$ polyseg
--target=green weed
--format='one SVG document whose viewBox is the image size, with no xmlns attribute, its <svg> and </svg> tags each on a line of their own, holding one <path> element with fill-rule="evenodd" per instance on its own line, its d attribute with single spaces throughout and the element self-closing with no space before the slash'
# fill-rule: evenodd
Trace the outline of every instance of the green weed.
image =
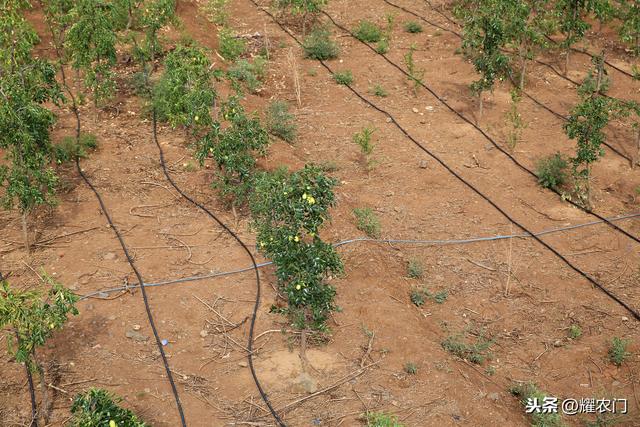
<svg viewBox="0 0 640 427">
<path fill-rule="evenodd" d="M 555 154 L 539 160 L 536 169 L 536 174 L 538 177 L 538 182 L 543 188 L 557 189 L 563 186 L 566 182 L 568 177 L 567 173 L 568 163 L 560 153 Z"/>
<path fill-rule="evenodd" d="M 414 279 L 421 279 L 424 275 L 424 267 L 421 261 L 417 259 L 410 259 L 407 264 L 407 277 Z"/>
<path fill-rule="evenodd" d="M 625 340 L 618 337 L 614 337 L 611 342 L 608 353 L 609 359 L 613 364 L 617 366 L 621 366 L 626 359 L 631 356 L 631 353 L 627 351 L 627 349 L 629 342 L 628 340 Z"/>
<path fill-rule="evenodd" d="M 346 85 L 348 86 L 352 84 L 354 79 L 352 72 L 349 70 L 345 70 L 347 71 L 337 72 L 333 75 L 335 82 L 341 85 Z"/>
<path fill-rule="evenodd" d="M 382 38 L 383 34 L 381 29 L 374 23 L 366 20 L 361 20 L 358 25 L 354 32 L 355 37 L 364 42 L 369 43 L 374 43 L 379 42 Z"/>
<path fill-rule="evenodd" d="M 303 49 L 306 57 L 311 59 L 324 60 L 333 59 L 337 57 L 339 53 L 339 48 L 336 42 L 331 39 L 331 32 L 326 26 L 316 26 L 304 40 L 303 45 Z"/>
<path fill-rule="evenodd" d="M 246 43 L 242 38 L 238 38 L 231 28 L 223 27 L 218 34 L 218 49 L 221 56 L 228 61 L 234 61 L 246 52 Z"/>
<path fill-rule="evenodd" d="M 423 30 L 422 26 L 418 23 L 414 21 L 409 21 L 405 23 L 404 28 L 406 32 L 411 33 L 421 33 Z"/>
<path fill-rule="evenodd" d="M 297 132 L 297 126 L 295 122 L 295 116 L 289 112 L 289 106 L 285 101 L 275 100 L 268 107 L 266 113 L 266 123 L 267 129 L 271 134 L 283 139 L 286 142 L 291 143 L 295 140 Z"/>
<path fill-rule="evenodd" d="M 541 405 L 548 395 L 540 390 L 532 383 L 526 383 L 513 386 L 509 389 L 510 393 L 518 398 L 523 406 L 526 406 L 532 399 L 536 399 Z M 530 414 L 532 423 L 531 422 L 532 427 L 563 427 L 564 424 L 559 413 L 552 413 L 534 412 Z"/>
<path fill-rule="evenodd" d="M 482 333 L 480 332 L 473 342 L 469 343 L 465 341 L 463 334 L 453 335 L 449 335 L 441 344 L 445 350 L 452 354 L 475 364 L 482 364 L 488 358 L 492 358 L 489 349 L 494 341 L 486 339 Z"/>
<path fill-rule="evenodd" d="M 365 416 L 368 427 L 404 427 L 404 425 L 398 422 L 397 417 L 387 414 L 383 412 L 367 412 Z"/>
<path fill-rule="evenodd" d="M 367 207 L 365 208 L 355 208 L 353 211 L 357 221 L 357 225 L 358 230 L 362 231 L 368 236 L 372 238 L 380 238 L 381 228 L 380 221 L 371 208 Z"/>
</svg>

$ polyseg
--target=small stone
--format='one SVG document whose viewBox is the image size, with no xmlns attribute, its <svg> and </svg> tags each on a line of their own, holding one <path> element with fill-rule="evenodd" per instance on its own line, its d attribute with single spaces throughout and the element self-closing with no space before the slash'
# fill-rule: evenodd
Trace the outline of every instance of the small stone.
<svg viewBox="0 0 640 427">
<path fill-rule="evenodd" d="M 115 260 L 117 256 L 116 254 L 112 252 L 109 252 L 104 255 L 103 254 L 103 259 L 106 260 Z"/>
<path fill-rule="evenodd" d="M 200 332 L 200 336 L 203 338 L 207 337 L 208 335 L 208 331 L 204 330 L 201 330 Z"/>
<path fill-rule="evenodd" d="M 109 315 L 107 319 L 110 321 L 113 321 L 117 319 L 118 318 L 114 315 Z"/>
<path fill-rule="evenodd" d="M 621 318 L 623 322 L 625 322 L 629 320 L 629 318 L 625 316 L 621 316 L 623 317 Z"/>
<path fill-rule="evenodd" d="M 412 110 L 414 113 L 418 113 L 420 111 L 418 109 L 414 107 L 413 109 L 412 107 Z"/>
<path fill-rule="evenodd" d="M 392 121 L 393 120 L 389 117 L 388 117 L 385 119 L 386 123 L 391 123 Z"/>
<path fill-rule="evenodd" d="M 427 106 L 426 105 L 425 110 L 429 112 L 433 112 L 434 111 L 434 107 L 432 106 Z"/>
<path fill-rule="evenodd" d="M 419 164 L 419 167 L 422 169 L 426 169 L 428 166 L 428 164 L 426 160 L 421 160 Z"/>
<path fill-rule="evenodd" d="M 131 329 L 126 331 L 126 337 L 132 339 L 137 342 L 142 343 L 146 343 L 149 339 L 149 337 L 144 335 L 139 332 L 138 332 Z"/>
<path fill-rule="evenodd" d="M 141 328 L 141 326 L 137 324 L 133 325 L 132 329 L 135 331 L 139 331 Z"/>
<path fill-rule="evenodd" d="M 247 363 L 246 361 L 242 361 L 238 363 L 238 366 L 245 368 L 249 365 Z"/>
<path fill-rule="evenodd" d="M 560 347 L 562 346 L 562 342 L 561 340 L 557 340 L 553 343 L 554 347 Z"/>
</svg>

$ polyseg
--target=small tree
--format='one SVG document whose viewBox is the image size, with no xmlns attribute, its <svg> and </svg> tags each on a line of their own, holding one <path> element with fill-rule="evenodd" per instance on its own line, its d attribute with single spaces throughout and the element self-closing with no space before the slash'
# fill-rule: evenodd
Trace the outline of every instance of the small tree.
<svg viewBox="0 0 640 427">
<path fill-rule="evenodd" d="M 318 166 L 307 165 L 300 171 L 289 173 L 283 168 L 271 173 L 262 173 L 257 178 L 254 192 L 251 197 L 250 204 L 254 227 L 258 235 L 258 249 L 274 261 L 279 287 L 287 296 L 288 308 L 278 310 L 289 315 L 295 327 L 302 329 L 325 330 L 327 317 L 336 308 L 334 303 L 335 289 L 324 282 L 328 275 L 340 273 L 343 268 L 340 258 L 333 246 L 322 241 L 318 234 L 323 223 L 329 219 L 329 208 L 336 204 L 333 189 L 337 183 L 335 179 L 325 176 Z"/>
<path fill-rule="evenodd" d="M 565 49 L 565 76 L 568 72 L 571 49 L 573 45 L 583 39 L 586 32 L 591 26 L 586 20 L 587 14 L 594 13 L 602 22 L 610 18 L 612 11 L 610 0 L 558 0 L 555 6 L 559 29 L 565 35 L 565 39 L 562 44 Z"/>
<path fill-rule="evenodd" d="M 0 148 L 4 149 L 7 163 L 0 165 L 0 186 L 6 189 L 0 200 L 5 208 L 9 209 L 17 204 L 21 212 L 23 235 L 27 253 L 30 248 L 28 232 L 28 218 L 31 211 L 39 205 L 55 203 L 54 195 L 57 177 L 51 166 L 53 159 L 53 151 L 49 131 L 55 121 L 55 115 L 42 105 L 47 102 L 57 103 L 63 98 L 55 79 L 55 69 L 46 61 L 32 57 L 32 50 L 39 40 L 35 32 L 20 14 L 15 2 L 0 8 L 0 80 Z"/>
<path fill-rule="evenodd" d="M 78 311 L 75 307 L 78 297 L 44 273 L 45 283 L 49 288 L 45 295 L 38 291 L 12 289 L 6 280 L 0 281 L 0 328 L 9 327 L 7 334 L 9 352 L 14 355 L 16 362 L 25 364 L 30 372 L 37 372 L 40 377 L 42 397 L 41 413 L 46 425 L 48 421 L 48 389 L 45 377 L 44 363 L 36 353 L 36 349 L 43 346 L 56 330 L 61 330 L 68 319 L 69 314 L 77 315 Z"/>
<path fill-rule="evenodd" d="M 165 70 L 159 81 L 154 88 L 153 97 L 154 106 L 159 119 L 168 121 L 171 126 L 175 128 L 179 126 L 183 127 L 197 139 L 207 132 L 213 123 L 211 112 L 216 96 L 212 83 L 213 74 L 211 64 L 205 50 L 197 46 L 178 45 L 165 59 Z"/>
<path fill-rule="evenodd" d="M 101 426 L 146 427 L 147 425 L 136 416 L 133 412 L 118 405 L 123 400 L 103 389 L 93 388 L 83 393 L 80 393 L 75 396 L 71 409 L 72 417 L 67 426 L 70 427 L 96 427 Z"/>
<path fill-rule="evenodd" d="M 93 94 L 94 104 L 96 108 L 100 102 L 111 97 L 115 89 L 115 82 L 112 68 L 116 63 L 116 36 L 114 30 L 113 14 L 111 13 L 112 5 L 102 0 L 78 0 L 71 12 L 73 25 L 69 28 L 66 43 L 67 50 L 71 58 L 73 68 L 84 73 L 84 84 Z"/>
<path fill-rule="evenodd" d="M 230 97 L 227 101 L 221 104 L 220 112 L 223 119 L 227 122 L 225 127 L 221 122 L 214 122 L 209 133 L 199 142 L 196 153 L 196 157 L 202 164 L 205 158 L 211 155 L 217 163 L 219 170 L 213 187 L 220 191 L 220 195 L 234 210 L 245 203 L 253 187 L 256 162 L 256 156 L 265 155 L 269 140 L 268 132 L 261 123 L 257 115 L 247 115 L 237 97 Z"/>
<path fill-rule="evenodd" d="M 590 182 L 592 165 L 605 154 L 602 145 L 606 139 L 604 129 L 611 119 L 621 114 L 621 104 L 616 100 L 603 96 L 607 89 L 609 82 L 606 76 L 603 57 L 594 57 L 594 67 L 589 73 L 582 85 L 577 89 L 582 101 L 573 108 L 564 128 L 568 137 L 577 141 L 576 155 L 571 159 L 573 170 L 575 193 L 581 203 L 586 207 L 590 207 Z"/>
<path fill-rule="evenodd" d="M 466 0 L 457 5 L 454 11 L 457 17 L 463 19 L 464 23 L 462 45 L 465 55 L 473 61 L 476 72 L 480 74 L 480 79 L 471 84 L 471 90 L 479 98 L 479 105 L 478 122 L 482 116 L 483 104 L 483 92 L 492 91 L 497 80 L 502 80 L 509 74 L 509 58 L 503 50 L 510 39 L 508 28 L 509 6 L 512 6 L 512 1 L 492 0 L 480 0 L 476 1 Z"/>
<path fill-rule="evenodd" d="M 636 56 L 640 55 L 640 3 L 636 0 L 618 0 L 619 6 L 616 14 L 621 23 L 619 30 L 620 37 L 623 42 L 631 45 Z"/>
</svg>

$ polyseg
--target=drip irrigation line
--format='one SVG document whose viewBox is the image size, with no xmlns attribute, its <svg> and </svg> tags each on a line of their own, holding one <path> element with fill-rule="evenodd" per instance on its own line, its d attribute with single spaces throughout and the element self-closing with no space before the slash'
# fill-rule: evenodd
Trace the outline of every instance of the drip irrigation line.
<svg viewBox="0 0 640 427">
<path fill-rule="evenodd" d="M 130 254 L 127 246 L 118 228 L 113 222 L 100 194 L 88 178 L 80 167 L 79 158 L 76 157 L 75 162 L 77 171 L 87 185 L 93 192 L 110 226 L 116 235 L 129 264 L 137 277 L 140 287 L 148 319 L 156 341 L 163 363 L 177 406 L 182 426 L 186 427 L 186 422 L 181 402 L 166 355 L 164 351 L 163 346 L 156 327 L 153 315 L 151 311 L 143 279 Z"/>
<path fill-rule="evenodd" d="M 457 179 L 479 196 L 499 212 L 512 223 L 524 231 L 528 233 L 538 242 L 554 254 L 569 267 L 627 310 L 636 320 L 640 320 L 640 313 L 633 308 L 588 274 L 574 265 L 565 257 L 554 248 L 539 237 L 530 232 L 525 226 L 512 217 L 502 208 L 493 201 L 476 187 L 455 171 L 445 162 L 418 141 L 403 127 L 398 123 L 394 116 L 372 102 L 356 90 L 350 85 L 343 85 L 348 89 L 358 98 L 372 108 L 384 115 L 411 141 L 421 150 L 432 158 Z M 296 36 L 289 32 L 269 11 L 259 7 L 255 0 L 249 0 L 260 10 L 271 18 L 276 25 L 277 25 L 295 41 L 298 45 L 303 46 Z M 331 75 L 336 75 L 332 70 L 323 60 L 317 60 Z M 604 218 L 596 215 L 602 220 L 611 226 L 619 228 Z M 639 241 L 636 237 L 624 232 L 635 240 Z M 451 109 L 459 115 L 456 111 L 449 107 Z M 482 130 L 476 127 L 478 129 L 484 134 Z"/>
<path fill-rule="evenodd" d="M 236 240 L 250 258 L 253 267 L 251 269 L 255 270 L 256 288 L 256 298 L 251 317 L 247 347 L 247 355 L 249 368 L 255 384 L 262 399 L 265 403 L 278 426 L 285 427 L 286 426 L 272 405 L 268 397 L 257 376 L 253 361 L 253 346 L 255 325 L 261 297 L 261 287 L 259 271 L 255 258 L 253 254 L 239 236 L 206 207 L 192 198 L 179 187 L 169 173 L 166 164 L 163 150 L 158 140 L 157 133 L 157 115 L 154 107 L 153 114 L 153 139 L 159 151 L 160 161 L 161 167 L 166 178 L 174 189 L 185 199 L 208 215 L 212 219 Z"/>
<path fill-rule="evenodd" d="M 433 6 L 431 2 L 428 0 L 424 0 L 425 2 L 430 8 L 443 17 L 449 22 L 454 25 L 460 28 L 460 24 L 451 18 L 446 14 L 437 8 Z"/>
<path fill-rule="evenodd" d="M 458 245 L 501 240 L 519 238 L 528 238 L 532 236 L 527 233 L 519 233 L 521 234 L 498 235 L 463 239 L 435 240 L 395 239 L 377 239 L 362 237 L 344 240 L 332 245 L 336 248 L 347 245 L 360 242 L 369 243 L 402 244 L 429 245 Z M 145 287 L 149 288 L 196 281 L 232 275 L 250 271 L 256 268 L 261 268 L 274 264 L 271 262 L 264 262 L 249 267 L 228 271 L 168 280 L 152 283 L 145 283 Z M 100 296 L 116 292 L 120 292 L 138 288 L 139 284 L 132 283 L 126 286 L 116 287 L 93 292 L 80 297 L 80 302 L 89 298 L 105 299 Z M 549 234 L 572 230 L 595 225 L 602 224 L 602 221 L 592 221 L 592 222 L 551 229 L 535 233 L 536 236 L 541 236 Z M 631 214 L 609 218 L 610 221 L 619 221 L 633 218 L 640 217 L 640 212 Z"/>
<path fill-rule="evenodd" d="M 499 151 L 510 159 L 516 165 L 522 170 L 527 173 L 537 181 L 538 177 L 535 173 L 519 161 L 510 153 L 502 147 L 489 135 L 481 128 L 470 120 L 460 112 L 455 109 L 432 89 L 420 80 L 413 77 L 401 67 L 392 61 L 384 54 L 380 53 L 373 47 L 367 43 L 358 39 L 349 29 L 339 24 L 326 12 L 322 12 L 336 27 L 349 34 L 377 55 L 381 56 L 388 63 L 409 78 L 415 81 L 427 91 L 451 112 L 471 126 L 477 131 Z M 602 215 L 586 209 L 577 203 L 571 200 L 567 200 L 567 202 L 584 212 L 597 218 L 603 221 L 613 228 L 625 235 L 636 242 L 640 244 L 640 239 L 627 231 L 610 222 Z M 351 86 L 347 85 L 347 87 L 366 103 L 370 105 L 375 109 L 391 117 L 389 113 L 376 106 L 354 90 Z M 549 189 L 559 196 L 562 196 L 558 190 L 554 189 Z M 324 62 L 320 61 L 323 66 L 333 73 L 330 69 Z M 416 145 L 422 146 L 416 141 Z M 396 122 L 397 127 L 401 127 Z M 402 132 L 408 135 L 405 131 Z"/>
</svg>

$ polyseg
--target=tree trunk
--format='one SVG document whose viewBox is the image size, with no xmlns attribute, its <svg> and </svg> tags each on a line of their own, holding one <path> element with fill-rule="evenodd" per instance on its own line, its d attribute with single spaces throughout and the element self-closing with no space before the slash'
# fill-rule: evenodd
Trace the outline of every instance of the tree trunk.
<svg viewBox="0 0 640 427">
<path fill-rule="evenodd" d="M 637 150 L 635 164 L 640 165 L 640 126 L 637 131 L 636 138 L 636 146 Z M 634 166 L 634 162 L 632 162 L 632 169 Z"/>
<path fill-rule="evenodd" d="M 33 360 L 37 368 L 39 375 L 40 382 L 42 395 L 41 412 L 43 419 L 43 423 L 45 426 L 49 424 L 49 402 L 48 387 L 46 383 L 45 370 L 39 362 L 36 355 L 35 350 L 32 353 Z"/>
<path fill-rule="evenodd" d="M 28 256 L 30 253 L 30 246 L 27 220 L 28 222 L 28 210 L 23 210 L 22 213 L 21 217 L 22 227 L 23 237 L 25 248 Z"/>
<path fill-rule="evenodd" d="M 479 125 L 483 112 L 483 94 L 481 91 L 479 94 L 479 108 L 478 117 L 476 121 L 476 125 Z"/>
<path fill-rule="evenodd" d="M 302 372 L 306 372 L 308 368 L 309 363 L 306 355 L 307 339 L 307 331 L 308 330 L 304 329 L 301 332 L 301 341 L 300 352 L 299 356 L 301 361 Z"/>
<path fill-rule="evenodd" d="M 570 47 L 567 47 L 566 51 L 565 64 L 564 76 L 566 77 L 568 75 L 568 71 L 570 59 Z"/>
<path fill-rule="evenodd" d="M 29 391 L 31 403 L 31 420 L 28 425 L 28 427 L 38 427 L 38 416 L 37 405 L 34 386 L 32 373 L 28 364 L 25 362 L 25 370 L 28 382 L 29 387 Z M 20 337 L 17 330 L 15 330 L 16 346 L 19 347 L 20 345 Z"/>
<path fill-rule="evenodd" d="M 524 91 L 525 78 L 526 74 L 526 70 L 527 62 L 526 57 L 522 57 L 522 62 L 520 78 L 520 82 L 519 84 L 521 92 L 523 89 Z"/>
<path fill-rule="evenodd" d="M 587 164 L 586 188 L 586 204 L 589 210 L 591 210 L 591 194 L 590 190 L 591 186 L 590 187 L 591 171 L 591 164 Z"/>
</svg>

